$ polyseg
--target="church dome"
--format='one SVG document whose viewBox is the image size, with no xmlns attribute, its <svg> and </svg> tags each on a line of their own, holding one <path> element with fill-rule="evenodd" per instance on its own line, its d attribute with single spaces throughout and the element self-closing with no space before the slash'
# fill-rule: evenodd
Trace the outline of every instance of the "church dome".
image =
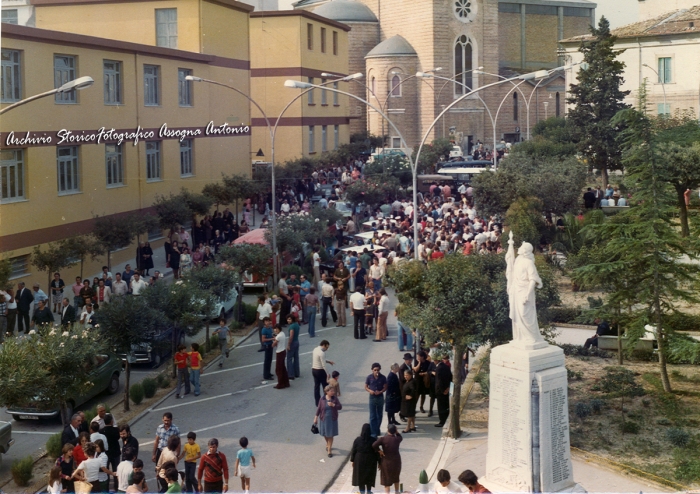
<svg viewBox="0 0 700 494">
<path fill-rule="evenodd" d="M 335 21 L 342 22 L 378 22 L 377 18 L 369 7 L 358 1 L 352 0 L 335 0 L 325 3 L 312 11 L 314 13 Z"/>
<path fill-rule="evenodd" d="M 365 58 L 395 57 L 396 56 L 417 56 L 416 52 L 408 41 L 400 35 L 396 35 L 387 39 L 376 46 L 367 54 Z"/>
</svg>

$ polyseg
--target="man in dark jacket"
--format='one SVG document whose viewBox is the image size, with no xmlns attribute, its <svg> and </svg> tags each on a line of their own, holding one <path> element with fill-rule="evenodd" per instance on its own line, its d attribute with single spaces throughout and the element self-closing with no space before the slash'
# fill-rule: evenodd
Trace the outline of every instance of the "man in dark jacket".
<svg viewBox="0 0 700 494">
<path fill-rule="evenodd" d="M 448 364 L 449 360 L 449 355 L 443 355 L 441 361 L 437 364 L 435 374 L 435 394 L 437 402 L 437 406 L 439 419 L 439 423 L 434 426 L 436 427 L 443 427 L 449 415 L 449 393 L 450 387 L 453 377 L 452 372 Z"/>
<path fill-rule="evenodd" d="M 80 414 L 76 413 L 71 417 L 71 421 L 68 426 L 65 427 L 62 433 L 61 440 L 61 444 L 64 445 L 68 443 L 75 445 L 74 446 L 78 444 L 79 430 L 81 422 L 81 418 Z"/>
<path fill-rule="evenodd" d="M 24 282 L 19 282 L 17 286 L 17 292 L 15 297 L 17 304 L 18 317 L 17 318 L 18 334 L 24 331 L 28 332 L 30 325 L 30 315 L 29 315 L 32 302 L 34 301 L 34 297 L 30 290 L 26 288 Z"/>
<path fill-rule="evenodd" d="M 65 328 L 71 324 L 75 322 L 75 309 L 70 303 L 68 298 L 64 298 L 62 302 L 61 313 L 61 325 Z"/>
<path fill-rule="evenodd" d="M 38 302 L 38 306 L 35 310 L 32 319 L 32 325 L 35 325 L 37 330 L 40 330 L 44 327 L 51 326 L 54 322 L 54 318 L 53 314 L 51 310 L 46 304 L 46 300 L 42 300 Z"/>
</svg>

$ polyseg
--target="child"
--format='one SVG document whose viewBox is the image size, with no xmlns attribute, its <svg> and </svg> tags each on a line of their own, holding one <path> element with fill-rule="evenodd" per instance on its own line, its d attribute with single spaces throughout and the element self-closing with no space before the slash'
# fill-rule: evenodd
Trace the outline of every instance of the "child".
<svg viewBox="0 0 700 494">
<path fill-rule="evenodd" d="M 462 488 L 456 483 L 451 481 L 451 477 L 450 472 L 444 469 L 438 470 L 437 478 L 438 484 L 435 490 L 436 493 L 441 493 L 445 492 L 449 493 L 462 492 Z"/>
<path fill-rule="evenodd" d="M 181 487 L 178 481 L 178 472 L 176 468 L 169 468 L 165 473 L 165 478 L 167 482 L 168 486 L 166 493 L 175 493 L 182 492 Z"/>
<path fill-rule="evenodd" d="M 135 483 L 139 483 L 134 481 L 134 473 L 138 472 L 142 472 L 144 467 L 143 460 L 139 459 L 135 459 L 134 461 L 133 459 L 133 470 L 131 474 L 129 475 L 128 482 L 129 485 L 133 485 Z"/>
<path fill-rule="evenodd" d="M 255 458 L 252 450 L 247 448 L 249 443 L 247 437 L 241 437 L 239 443 L 242 449 L 238 451 L 234 471 L 234 476 L 240 476 L 241 480 L 242 490 L 244 490 L 245 494 L 248 494 L 250 488 L 251 468 L 251 459 L 252 461 L 252 468 L 255 468 Z"/>
<path fill-rule="evenodd" d="M 63 489 L 61 479 L 62 472 L 60 466 L 53 466 L 49 473 L 48 492 L 50 494 L 60 494 Z"/>
<path fill-rule="evenodd" d="M 199 345 L 196 343 L 191 343 L 191 350 L 188 354 L 190 361 L 190 380 L 194 388 L 194 396 L 199 396 L 200 394 L 201 357 L 201 355 L 198 350 L 199 350 Z"/>
<path fill-rule="evenodd" d="M 190 394 L 190 389 L 189 374 L 187 370 L 187 365 L 188 353 L 185 351 L 186 347 L 183 343 L 177 346 L 177 352 L 174 357 L 175 363 L 177 366 L 177 378 L 176 399 L 181 398 L 180 389 L 184 383 L 184 395 Z"/>
<path fill-rule="evenodd" d="M 179 459 L 185 458 L 185 479 L 186 483 L 185 487 L 187 492 L 198 492 L 198 483 L 196 477 L 197 461 L 201 456 L 201 451 L 199 446 L 196 442 L 196 433 L 190 431 L 187 435 L 187 442 L 184 446 L 184 450 Z"/>
<path fill-rule="evenodd" d="M 331 375 L 331 379 L 328 381 L 328 385 L 334 389 L 335 389 L 335 392 L 336 396 L 340 397 L 341 395 L 338 379 L 340 375 L 338 371 L 333 371 Z"/>
<path fill-rule="evenodd" d="M 231 339 L 230 329 L 226 326 L 226 322 L 224 318 L 219 319 L 219 327 L 211 334 L 218 335 L 219 347 L 220 347 L 221 355 L 219 367 L 222 367 L 224 362 L 224 357 L 228 358 L 229 354 L 228 344 Z"/>
</svg>

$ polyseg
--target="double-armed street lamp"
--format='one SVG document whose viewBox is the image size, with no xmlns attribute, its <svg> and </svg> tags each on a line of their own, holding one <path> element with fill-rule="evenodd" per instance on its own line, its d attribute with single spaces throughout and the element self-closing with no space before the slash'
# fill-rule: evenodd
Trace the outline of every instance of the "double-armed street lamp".
<svg viewBox="0 0 700 494">
<path fill-rule="evenodd" d="M 280 114 L 273 125 L 263 109 L 255 100 L 243 91 L 233 86 L 216 81 L 190 75 L 184 78 L 189 81 L 198 82 L 203 82 L 227 88 L 232 90 L 249 100 L 262 114 L 269 132 L 271 141 L 271 202 L 272 213 L 271 216 L 272 244 L 273 256 L 273 279 L 276 286 L 279 279 L 278 266 L 277 237 L 277 226 L 275 166 L 275 140 L 279 124 L 283 116 L 292 104 L 314 88 L 328 89 L 322 85 L 310 87 L 289 101 Z M 357 73 L 329 81 L 323 84 L 332 84 L 338 82 L 346 82 L 362 78 L 363 73 Z"/>
<path fill-rule="evenodd" d="M 68 82 L 59 87 L 24 99 L 1 109 L 0 114 L 3 114 L 15 108 L 35 100 L 56 94 L 64 93 L 76 90 L 81 90 L 91 86 L 94 84 L 93 78 L 89 76 L 84 76 Z"/>
<path fill-rule="evenodd" d="M 667 107 L 667 100 L 665 86 L 665 82 L 660 75 L 659 72 L 644 62 L 643 66 L 649 69 L 656 74 L 658 82 L 660 83 L 662 88 L 663 94 L 664 114 L 665 114 Z"/>
</svg>

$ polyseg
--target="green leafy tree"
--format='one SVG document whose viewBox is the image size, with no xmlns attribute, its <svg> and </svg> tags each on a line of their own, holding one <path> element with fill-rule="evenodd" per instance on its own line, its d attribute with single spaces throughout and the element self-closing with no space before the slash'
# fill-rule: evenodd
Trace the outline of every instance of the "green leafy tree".
<svg viewBox="0 0 700 494">
<path fill-rule="evenodd" d="M 216 258 L 218 263 L 225 263 L 226 265 L 236 267 L 239 275 L 246 271 L 252 274 L 256 273 L 260 276 L 264 278 L 271 276 L 273 271 L 271 261 L 272 255 L 272 251 L 267 245 L 249 244 L 242 243 L 220 248 Z"/>
<path fill-rule="evenodd" d="M 442 158 L 448 157 L 453 145 L 449 139 L 442 138 L 431 141 L 433 142 L 423 146 L 419 160 L 416 165 L 418 174 L 425 173 L 434 172 L 436 165 L 440 160 Z M 418 147 L 415 147 L 413 156 L 414 161 L 418 150 Z"/>
<path fill-rule="evenodd" d="M 542 215 L 542 202 L 537 198 L 530 198 L 524 197 L 515 201 L 508 210 L 505 217 L 506 225 L 513 231 L 515 243 L 519 244 L 524 241 L 531 243 L 536 249 L 540 244 L 540 240 L 545 227 L 544 221 Z"/>
<path fill-rule="evenodd" d="M 180 197 L 171 193 L 167 196 L 161 195 L 156 195 L 155 201 L 153 205 L 158 218 L 160 227 L 164 230 L 169 230 L 181 225 L 186 224 L 192 217 L 192 213 L 188 206 Z"/>
<path fill-rule="evenodd" d="M 4 290 L 11 287 L 10 279 L 12 274 L 12 264 L 9 259 L 5 258 L 6 259 L 0 259 L 0 289 Z"/>
<path fill-rule="evenodd" d="M 551 117 L 537 123 L 533 131 L 533 138 L 529 140 L 516 144 L 511 151 L 511 155 L 516 154 L 522 154 L 537 158 L 562 158 L 573 156 L 577 153 L 577 142 L 575 134 L 575 129 L 571 121 L 562 117 Z"/>
<path fill-rule="evenodd" d="M 164 319 L 161 313 L 153 307 L 149 306 L 146 299 L 142 297 L 126 296 L 112 298 L 111 303 L 101 305 L 99 311 L 99 325 L 96 329 L 104 343 L 118 354 L 126 354 L 124 397 L 124 411 L 130 411 L 130 398 L 129 400 L 131 364 L 129 356 L 134 347 L 152 340 L 153 335 L 158 331 L 164 328 Z"/>
<path fill-rule="evenodd" d="M 141 295 L 146 301 L 149 306 L 159 311 L 165 321 L 172 329 L 172 353 L 175 354 L 177 345 L 184 333 L 192 337 L 198 333 L 205 317 L 211 317 L 206 311 L 209 306 L 207 291 L 203 290 L 196 284 L 182 280 L 178 280 L 171 284 L 157 283 L 143 291 Z M 174 361 L 172 369 L 174 376 L 176 371 Z"/>
<path fill-rule="evenodd" d="M 385 190 L 383 186 L 381 177 L 372 177 L 365 179 L 357 180 L 346 188 L 346 199 L 355 206 L 364 203 L 369 205 L 373 208 L 381 203 L 385 197 Z"/>
<path fill-rule="evenodd" d="M 220 301 L 227 301 L 231 298 L 233 289 L 240 285 L 241 279 L 240 275 L 235 267 L 223 263 L 219 265 L 211 265 L 206 267 L 193 269 L 185 273 L 183 277 L 184 282 L 198 287 L 207 295 L 203 309 L 205 315 L 204 320 L 206 328 L 206 347 L 208 352 L 210 349 L 209 333 L 210 327 L 209 325 L 211 317 L 209 317 L 214 311 L 216 304 Z"/>
<path fill-rule="evenodd" d="M 373 162 L 366 165 L 363 172 L 365 177 L 369 177 L 373 179 L 386 180 L 390 178 L 396 178 L 402 187 L 408 187 L 412 185 L 412 174 L 410 164 L 406 157 L 395 155 L 377 156 Z"/>
<path fill-rule="evenodd" d="M 214 203 L 214 199 L 202 193 L 195 193 L 183 188 L 179 195 L 191 212 L 190 218 L 195 215 L 203 216 L 209 213 Z"/>
<path fill-rule="evenodd" d="M 462 365 L 462 356 L 467 347 L 489 342 L 493 345 L 504 343 L 512 338 L 505 273 L 506 263 L 503 255 L 475 256 L 464 256 L 460 254 L 452 254 L 439 261 L 432 262 L 427 265 L 413 261 L 402 263 L 390 269 L 388 275 L 389 284 L 396 289 L 402 323 L 420 332 L 428 345 L 439 342 L 449 344 L 454 352 L 453 369 L 460 369 Z M 537 292 L 538 315 L 545 316 L 547 307 L 559 302 L 556 284 L 551 272 L 539 258 L 537 266 L 543 281 L 543 289 Z M 454 438 L 460 436 L 459 411 L 460 400 L 454 399 L 451 404 L 451 429 Z M 461 396 L 461 381 L 459 373 L 454 371 L 454 396 Z M 540 324 L 547 324 L 547 320 L 541 317 Z"/>
<path fill-rule="evenodd" d="M 536 157 L 521 153 L 513 153 L 507 158 L 502 160 L 497 171 L 482 173 L 474 177 L 472 183 L 476 208 L 481 213 L 487 215 L 504 214 L 516 200 L 526 197 L 538 198 L 542 203 L 542 211 L 562 215 L 568 212 L 577 212 L 582 200 L 581 192 L 586 182 L 587 173 L 586 165 L 575 157 L 562 158 L 554 157 Z"/>
<path fill-rule="evenodd" d="M 45 250 L 41 250 L 40 246 L 35 246 L 32 253 L 31 260 L 31 264 L 40 271 L 47 272 L 47 281 L 46 292 L 50 298 L 52 294 L 50 290 L 51 282 L 53 278 L 53 273 L 58 271 L 73 264 L 70 259 L 70 253 L 65 249 L 61 243 L 50 243 Z"/>
<path fill-rule="evenodd" d="M 624 50 L 614 50 L 617 37 L 611 34 L 608 20 L 602 16 L 597 27 L 590 27 L 593 39 L 582 42 L 579 50 L 583 55 L 583 61 L 588 64 L 587 68 L 578 70 L 578 83 L 570 86 L 570 97 L 566 100 L 572 106 L 568 112 L 568 118 L 577 130 L 580 152 L 586 157 L 590 169 L 600 170 L 604 185 L 607 185 L 607 170 L 618 170 L 622 168 L 622 159 L 620 147 L 617 142 L 619 128 L 611 122 L 619 111 L 630 107 L 622 101 L 630 93 L 620 89 L 624 81 L 623 77 L 625 64 L 617 59 Z"/>
<path fill-rule="evenodd" d="M 94 219 L 93 234 L 97 241 L 97 250 L 106 255 L 107 259 L 107 265 L 111 271 L 111 253 L 116 250 L 127 247 L 131 244 L 134 238 L 138 235 L 149 231 L 155 223 L 153 217 L 146 215 L 102 216 L 97 215 Z"/>
<path fill-rule="evenodd" d="M 87 387 L 92 385 L 89 380 L 95 365 L 95 356 L 106 351 L 106 343 L 98 334 L 97 330 L 88 330 L 76 324 L 71 329 L 55 328 L 41 336 L 31 331 L 27 338 L 12 338 L 6 341 L 0 354 L 0 403 L 4 406 L 21 407 L 35 401 L 36 397 L 49 409 L 59 405 L 61 412 L 63 424 L 67 425 L 72 414 L 70 397 L 79 395 Z"/>
<path fill-rule="evenodd" d="M 78 236 L 70 237 L 61 242 L 61 246 L 66 252 L 69 258 L 79 259 L 80 263 L 80 276 L 83 277 L 84 265 L 85 260 L 89 257 L 93 260 L 96 260 L 103 252 L 103 248 L 97 239 L 92 235 L 80 235 Z"/>
<path fill-rule="evenodd" d="M 684 237 L 672 220 L 678 198 L 669 181 L 668 170 L 661 162 L 666 158 L 658 152 L 659 143 L 650 120 L 643 111 L 629 109 L 621 112 L 612 124 L 627 127 L 624 135 L 624 161 L 629 189 L 633 190 L 632 207 L 616 216 L 615 221 L 607 221 L 600 225 L 590 225 L 591 234 L 596 236 L 602 249 L 601 255 L 592 263 L 577 269 L 577 276 L 591 283 L 604 284 L 608 278 L 618 277 L 626 282 L 614 286 L 608 295 L 609 304 L 629 308 L 629 324 L 627 333 L 634 338 L 642 336 L 646 323 L 655 325 L 662 384 L 666 392 L 672 392 L 667 370 L 669 340 L 673 337 L 674 329 L 664 324 L 665 319 L 682 303 L 691 304 L 700 302 L 696 285 L 700 267 L 696 262 L 700 246 L 697 238 Z"/>
</svg>

